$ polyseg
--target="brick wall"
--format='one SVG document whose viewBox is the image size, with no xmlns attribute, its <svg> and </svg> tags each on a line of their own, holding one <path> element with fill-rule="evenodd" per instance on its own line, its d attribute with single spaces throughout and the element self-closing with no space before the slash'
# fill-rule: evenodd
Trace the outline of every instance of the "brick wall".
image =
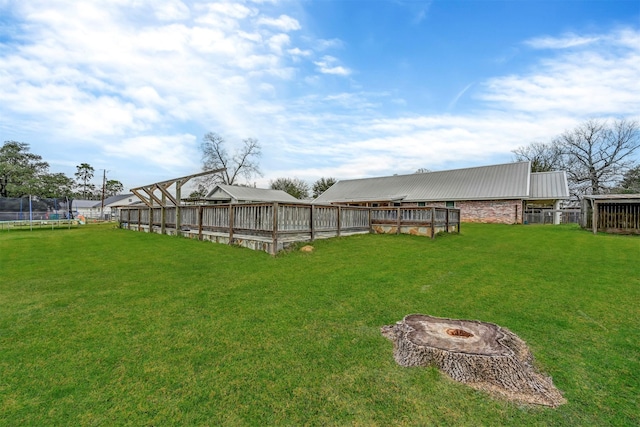
<svg viewBox="0 0 640 427">
<path fill-rule="evenodd" d="M 487 201 L 455 201 L 455 208 L 459 208 L 461 213 L 461 222 L 492 223 L 501 223 L 506 224 L 523 223 L 523 202 L 520 200 L 491 200 Z M 426 202 L 427 206 L 445 207 L 446 203 L 444 202 Z M 410 205 L 416 205 L 414 202 Z"/>
</svg>

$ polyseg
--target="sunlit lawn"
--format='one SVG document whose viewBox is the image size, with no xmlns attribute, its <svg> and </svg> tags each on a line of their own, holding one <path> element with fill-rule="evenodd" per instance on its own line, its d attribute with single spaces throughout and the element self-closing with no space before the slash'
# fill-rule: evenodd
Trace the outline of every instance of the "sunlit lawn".
<svg viewBox="0 0 640 427">
<path fill-rule="evenodd" d="M 111 225 L 69 229 L 0 232 L 0 426 L 89 425 L 421 425 L 640 425 L 640 236 L 594 235 L 573 226 L 520 226 L 463 224 L 461 234 L 441 236 L 434 240 L 421 237 L 362 235 L 314 242 L 315 253 L 290 252 L 276 257 L 245 249 L 185 239 L 120 230 Z M 541 370 L 552 376 L 569 403 L 558 408 L 524 406 L 495 399 L 448 379 L 432 368 L 402 368 L 393 361 L 391 343 L 381 336 L 379 327 L 398 321 L 410 313 L 486 321 L 507 327 L 528 342 Z"/>
</svg>

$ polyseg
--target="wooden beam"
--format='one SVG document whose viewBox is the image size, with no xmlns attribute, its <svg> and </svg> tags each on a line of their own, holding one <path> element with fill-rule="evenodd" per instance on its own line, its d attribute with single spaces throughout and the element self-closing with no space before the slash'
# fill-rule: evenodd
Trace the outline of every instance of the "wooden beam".
<svg viewBox="0 0 640 427">
<path fill-rule="evenodd" d="M 173 197 L 175 196 L 171 195 L 165 187 L 158 184 L 153 184 L 154 189 L 157 189 L 175 206 L 177 206 L 179 202 Z M 176 198 L 179 200 L 179 197 Z"/>
<path fill-rule="evenodd" d="M 149 199 L 148 199 L 144 196 L 138 191 L 140 189 L 131 189 L 132 192 L 146 205 L 150 207 L 152 204 Z"/>
<path fill-rule="evenodd" d="M 148 195 L 149 195 L 150 201 L 150 206 L 152 206 L 154 201 L 159 205 L 162 205 L 163 204 L 160 198 L 159 198 L 154 194 L 153 189 L 151 189 L 146 187 L 141 189 Z"/>
</svg>

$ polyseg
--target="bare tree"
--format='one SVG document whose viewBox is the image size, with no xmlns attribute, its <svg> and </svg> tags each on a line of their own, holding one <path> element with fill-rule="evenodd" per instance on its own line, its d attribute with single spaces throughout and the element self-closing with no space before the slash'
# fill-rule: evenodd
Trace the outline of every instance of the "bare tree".
<svg viewBox="0 0 640 427">
<path fill-rule="evenodd" d="M 591 119 L 572 130 L 564 133 L 554 141 L 562 150 L 569 180 L 572 184 L 574 192 L 581 194 L 599 194 L 606 193 L 615 186 L 625 173 L 633 164 L 632 155 L 640 146 L 640 129 L 637 121 L 625 120 L 617 120 L 610 124 L 606 121 Z"/>
<path fill-rule="evenodd" d="M 200 148 L 202 153 L 203 171 L 222 169 L 224 170 L 200 179 L 200 184 L 209 187 L 216 184 L 237 185 L 240 177 L 244 177 L 248 182 L 254 175 L 262 176 L 257 160 L 261 155 L 261 147 L 257 139 L 249 138 L 243 140 L 243 145 L 232 154 L 229 154 L 225 147 L 225 141 L 223 137 L 214 132 L 210 132 L 204 135 Z"/>
<path fill-rule="evenodd" d="M 520 147 L 512 151 L 515 156 L 515 160 L 519 162 L 524 161 L 531 161 L 531 172 L 546 172 L 564 169 L 564 164 L 563 153 L 560 146 L 552 143 L 546 144 L 547 143 L 534 142 L 527 146 Z"/>
</svg>

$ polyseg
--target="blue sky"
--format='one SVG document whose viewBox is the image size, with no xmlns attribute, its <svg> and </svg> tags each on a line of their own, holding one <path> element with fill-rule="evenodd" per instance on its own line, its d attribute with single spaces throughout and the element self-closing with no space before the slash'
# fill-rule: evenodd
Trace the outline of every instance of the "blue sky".
<svg viewBox="0 0 640 427">
<path fill-rule="evenodd" d="M 251 180 L 262 188 L 278 177 L 300 178 L 311 183 L 323 176 L 343 179 L 412 173 L 421 168 L 439 170 L 511 162 L 512 150 L 535 141 L 546 142 L 589 118 L 640 120 L 640 0 L 383 1 L 248 1 L 221 2 L 164 0 L 86 0 L 0 0 L 0 139 L 26 142 L 50 164 L 51 170 L 73 176 L 79 163 L 90 163 L 96 170 L 96 182 L 100 182 L 101 168 L 130 188 L 201 171 L 199 145 L 205 132 L 217 132 L 225 138 L 231 152 L 247 137 L 257 138 L 262 145 L 261 176 Z"/>
</svg>

